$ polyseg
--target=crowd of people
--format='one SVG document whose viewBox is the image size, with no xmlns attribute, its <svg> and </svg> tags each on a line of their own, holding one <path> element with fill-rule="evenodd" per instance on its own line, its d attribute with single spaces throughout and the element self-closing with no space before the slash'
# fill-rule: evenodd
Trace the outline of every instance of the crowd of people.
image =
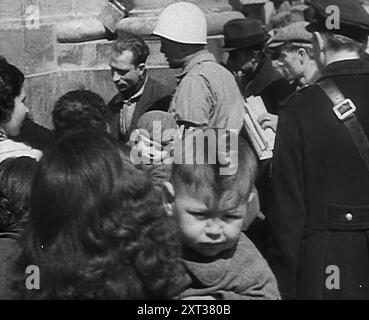
<svg viewBox="0 0 369 320">
<path fill-rule="evenodd" d="M 68 92 L 58 99 L 52 111 L 53 131 L 43 128 L 28 118 L 23 73 L 4 58 L 0 57 L 0 299 L 180 299 L 207 300 L 248 299 L 369 299 L 369 58 L 366 52 L 369 33 L 369 15 L 359 2 L 339 0 L 311 0 L 305 12 L 306 21 L 296 22 L 268 34 L 259 20 L 248 18 L 231 20 L 224 25 L 224 49 L 229 59 L 220 63 L 207 48 L 207 21 L 201 9 L 189 2 L 177 2 L 162 10 L 152 34 L 158 38 L 170 68 L 181 68 L 175 90 L 149 76 L 146 65 L 150 48 L 139 35 L 126 33 L 115 41 L 110 62 L 111 76 L 119 92 L 107 103 L 96 93 L 83 89 Z M 245 99 L 260 95 L 268 111 L 256 119 L 263 129 L 272 129 L 276 136 L 272 159 L 260 160 L 250 139 L 250 134 L 244 125 Z M 328 28 L 327 5 L 336 5 L 340 10 L 340 28 Z M 28 279 L 39 275 L 38 284 L 30 287 Z M 29 265 L 40 270 L 35 276 L 27 272 Z"/>
</svg>

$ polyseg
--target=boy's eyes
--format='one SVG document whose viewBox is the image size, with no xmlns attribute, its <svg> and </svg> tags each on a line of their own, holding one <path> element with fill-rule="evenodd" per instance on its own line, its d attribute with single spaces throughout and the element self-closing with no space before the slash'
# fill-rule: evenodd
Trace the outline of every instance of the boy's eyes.
<svg viewBox="0 0 369 320">
<path fill-rule="evenodd" d="M 206 214 L 202 212 L 190 211 L 188 211 L 189 214 L 199 219 L 204 219 L 206 218 Z"/>
<path fill-rule="evenodd" d="M 197 218 L 203 220 L 210 219 L 214 216 L 211 214 L 209 214 L 202 212 L 188 211 L 189 214 Z M 229 213 L 231 214 L 226 214 L 221 216 L 220 219 L 226 221 L 241 219 L 243 217 L 239 214 L 235 213 Z"/>
<path fill-rule="evenodd" d="M 224 216 L 223 215 L 223 219 L 228 220 L 235 220 L 243 218 L 239 215 L 237 214 L 228 214 Z"/>
</svg>

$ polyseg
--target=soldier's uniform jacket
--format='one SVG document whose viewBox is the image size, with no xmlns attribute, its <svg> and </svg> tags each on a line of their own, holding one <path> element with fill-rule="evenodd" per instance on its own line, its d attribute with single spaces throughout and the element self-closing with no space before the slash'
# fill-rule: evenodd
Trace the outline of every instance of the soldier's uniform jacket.
<svg viewBox="0 0 369 320">
<path fill-rule="evenodd" d="M 312 85 L 299 91 L 288 103 L 279 118 L 274 158 L 272 164 L 273 208 L 268 217 L 272 240 L 268 258 L 279 284 L 283 298 L 321 299 L 332 298 L 369 299 L 369 172 L 359 154 L 346 127 L 335 115 L 332 103 L 319 86 Z M 327 66 L 318 82 L 325 79 L 333 80 L 346 98 L 350 98 L 357 108 L 355 115 L 369 137 L 369 64 L 360 59 L 335 62 Z"/>
</svg>

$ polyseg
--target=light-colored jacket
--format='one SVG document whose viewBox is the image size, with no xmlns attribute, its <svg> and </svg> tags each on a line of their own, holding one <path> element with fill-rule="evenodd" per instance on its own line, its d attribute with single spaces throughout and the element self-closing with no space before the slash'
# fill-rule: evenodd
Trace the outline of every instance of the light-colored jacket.
<svg viewBox="0 0 369 320">
<path fill-rule="evenodd" d="M 24 144 L 25 143 L 16 142 L 10 139 L 5 139 L 0 141 L 0 162 L 1 162 L 9 158 L 15 158 L 24 156 L 33 158 L 37 161 L 39 161 L 43 155 L 41 151 L 36 149 L 34 149 Z"/>
</svg>

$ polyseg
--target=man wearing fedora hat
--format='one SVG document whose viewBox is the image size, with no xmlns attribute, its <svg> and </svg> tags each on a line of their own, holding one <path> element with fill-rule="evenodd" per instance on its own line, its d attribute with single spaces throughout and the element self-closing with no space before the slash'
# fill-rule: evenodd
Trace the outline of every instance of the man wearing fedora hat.
<svg viewBox="0 0 369 320">
<path fill-rule="evenodd" d="M 254 19 L 235 19 L 226 23 L 224 27 L 224 47 L 229 53 L 229 57 L 227 63 L 228 68 L 236 75 L 241 91 L 245 98 L 252 96 L 261 96 L 268 111 L 277 115 L 282 107 L 282 101 L 295 90 L 283 76 L 273 68 L 271 59 L 265 52 L 265 45 L 269 37 L 262 27 L 261 22 Z"/>
<path fill-rule="evenodd" d="M 311 0 L 306 16 L 310 24 L 306 27 L 313 35 L 313 46 L 314 54 L 321 76 L 315 83 L 296 93 L 279 116 L 274 153 L 272 175 L 273 207 L 268 218 L 269 233 L 271 237 L 267 258 L 277 277 L 282 296 L 291 299 L 369 299 L 369 201 L 368 197 L 369 183 L 369 65 L 359 57 L 367 45 L 369 30 L 369 15 L 357 1 L 337 0 Z M 339 13 L 339 28 L 332 28 L 329 21 L 332 8 Z"/>
<path fill-rule="evenodd" d="M 278 114 L 282 107 L 282 101 L 295 90 L 289 83 L 278 71 L 273 68 L 271 58 L 265 52 L 265 46 L 269 37 L 263 28 L 261 22 L 255 19 L 234 19 L 225 24 L 224 29 L 224 47 L 229 53 L 229 57 L 227 61 L 227 67 L 235 75 L 244 98 L 252 96 L 261 96 L 268 112 L 274 115 Z M 267 170 L 267 166 L 268 162 L 264 161 L 256 186 L 259 192 L 261 210 L 267 217 L 269 209 L 270 181 Z M 247 234 L 256 245 L 262 253 L 265 247 L 265 225 L 264 221 L 259 221 L 249 228 Z"/>
</svg>

